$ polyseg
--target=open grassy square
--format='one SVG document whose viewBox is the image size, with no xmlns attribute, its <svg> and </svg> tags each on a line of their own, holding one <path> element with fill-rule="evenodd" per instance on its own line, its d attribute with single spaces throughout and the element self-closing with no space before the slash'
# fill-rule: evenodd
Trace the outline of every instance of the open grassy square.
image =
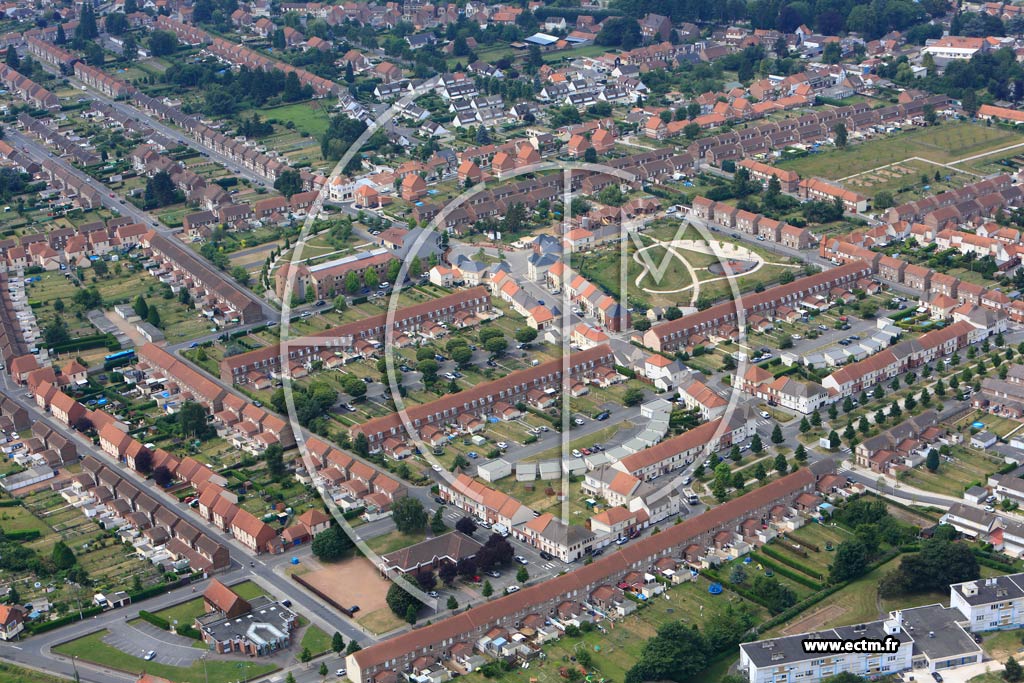
<svg viewBox="0 0 1024 683">
<path fill-rule="evenodd" d="M 834 149 L 779 163 L 780 167 L 797 172 L 802 177 L 818 176 L 831 179 L 839 179 L 915 157 L 920 157 L 938 163 L 947 164 L 966 157 L 993 151 L 1024 142 L 1024 135 L 1011 130 L 995 126 L 990 127 L 966 122 L 947 122 L 938 126 L 916 129 L 870 140 L 862 143 L 853 142 L 845 149 Z"/>
</svg>

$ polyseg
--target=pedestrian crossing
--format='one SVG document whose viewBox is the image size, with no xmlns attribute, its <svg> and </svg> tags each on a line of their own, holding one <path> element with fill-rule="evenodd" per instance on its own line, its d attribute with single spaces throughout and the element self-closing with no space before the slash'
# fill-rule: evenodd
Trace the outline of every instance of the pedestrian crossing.
<svg viewBox="0 0 1024 683">
<path fill-rule="evenodd" d="M 556 563 L 552 562 L 548 562 L 540 566 L 544 569 L 551 570 L 557 568 L 557 567 Z"/>
</svg>

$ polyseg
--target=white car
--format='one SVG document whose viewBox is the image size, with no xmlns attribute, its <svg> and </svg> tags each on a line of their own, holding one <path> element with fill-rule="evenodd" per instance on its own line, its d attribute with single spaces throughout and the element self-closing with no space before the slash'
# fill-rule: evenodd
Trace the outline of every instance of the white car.
<svg viewBox="0 0 1024 683">
<path fill-rule="evenodd" d="M 799 334 L 794 334 L 791 336 L 793 340 L 802 340 L 803 337 Z"/>
<path fill-rule="evenodd" d="M 991 505 L 986 505 L 983 509 L 987 512 L 994 512 L 994 507 Z"/>
<path fill-rule="evenodd" d="M 574 420 L 574 424 L 578 426 L 581 426 L 585 424 L 585 421 L 581 418 L 575 418 Z"/>
<path fill-rule="evenodd" d="M 572 452 L 572 456 L 576 458 L 582 457 L 582 453 L 577 449 L 573 449 Z"/>
<path fill-rule="evenodd" d="M 768 419 L 770 418 L 770 414 L 766 411 L 761 410 L 763 411 L 759 411 L 759 414 L 764 418 Z"/>
<path fill-rule="evenodd" d="M 146 652 L 144 656 L 144 660 L 149 661 L 153 660 L 155 658 L 157 653 L 153 650 L 149 650 L 151 651 Z"/>
<path fill-rule="evenodd" d="M 512 585 L 506 588 L 506 593 L 509 594 L 517 592 L 521 589 L 518 585 Z"/>
<path fill-rule="evenodd" d="M 507 449 L 509 446 L 508 442 L 501 441 L 496 444 L 498 448 L 503 450 Z"/>
<path fill-rule="evenodd" d="M 336 676 L 341 677 L 346 676 L 347 672 L 348 671 L 344 668 L 340 668 L 336 670 Z"/>
<path fill-rule="evenodd" d="M 432 469 L 436 472 L 440 472 L 444 471 L 444 469 L 441 465 L 437 464 L 432 464 Z"/>
</svg>

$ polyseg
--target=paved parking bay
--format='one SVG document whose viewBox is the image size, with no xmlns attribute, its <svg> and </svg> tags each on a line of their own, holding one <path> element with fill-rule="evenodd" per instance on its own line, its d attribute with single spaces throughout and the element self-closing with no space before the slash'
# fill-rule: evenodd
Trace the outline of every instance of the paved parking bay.
<svg viewBox="0 0 1024 683">
<path fill-rule="evenodd" d="M 136 624 L 112 624 L 108 633 L 102 638 L 103 642 L 131 656 L 143 658 L 146 652 L 153 650 L 157 653 L 154 661 L 166 665 L 189 667 L 206 651 L 192 646 L 194 641 L 162 630 L 146 622 L 140 622 Z"/>
</svg>

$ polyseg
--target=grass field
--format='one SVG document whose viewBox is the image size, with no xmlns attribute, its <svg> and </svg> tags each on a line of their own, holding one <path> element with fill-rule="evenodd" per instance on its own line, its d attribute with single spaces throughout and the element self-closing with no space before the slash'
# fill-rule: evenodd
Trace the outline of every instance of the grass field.
<svg viewBox="0 0 1024 683">
<path fill-rule="evenodd" d="M 802 177 L 818 176 L 834 179 L 842 178 L 913 157 L 918 157 L 945 164 L 967 157 L 1024 142 L 1024 135 L 1000 127 L 988 127 L 966 122 L 955 122 L 933 127 L 916 129 L 859 143 L 853 143 L 845 150 L 836 149 L 780 163 L 780 167 L 797 172 Z"/>
<path fill-rule="evenodd" d="M 395 615 L 387 606 L 357 619 L 359 625 L 376 634 L 382 634 L 386 633 L 403 626 L 407 623 Z"/>
<path fill-rule="evenodd" d="M 396 531 L 368 540 L 367 544 L 372 550 L 378 554 L 385 554 L 414 544 L 424 540 L 425 534 L 406 534 Z"/>
<path fill-rule="evenodd" d="M 925 195 L 933 195 L 962 186 L 972 181 L 973 176 L 953 171 L 922 160 L 903 161 L 881 169 L 867 172 L 854 178 L 848 178 L 844 183 L 851 189 L 872 197 L 883 191 L 890 192 L 897 203 L 908 202 Z M 940 179 L 935 181 L 936 170 L 940 175 Z M 922 178 L 927 178 L 927 182 L 922 182 Z"/>
<path fill-rule="evenodd" d="M 1001 460 L 961 447 L 954 447 L 951 463 L 943 458 L 938 469 L 934 474 L 922 466 L 906 471 L 899 479 L 912 486 L 928 491 L 950 495 L 960 496 L 964 490 L 977 482 L 984 482 L 989 475 L 997 471 L 1002 464 Z"/>
<path fill-rule="evenodd" d="M 321 105 L 319 101 L 307 102 L 264 109 L 257 111 L 264 120 L 276 118 L 282 125 L 289 121 L 294 123 L 297 130 L 306 132 L 315 137 L 319 138 L 327 129 L 330 117 L 328 113 Z"/>
<path fill-rule="evenodd" d="M 248 660 L 242 661 L 228 661 L 218 658 L 208 658 L 205 662 L 198 660 L 189 667 L 180 667 L 161 664 L 129 655 L 105 643 L 102 638 L 108 633 L 105 629 L 52 648 L 57 653 L 102 666 L 132 673 L 147 673 L 165 678 L 176 683 L 190 683 L 207 679 L 211 683 L 232 683 L 243 677 L 254 678 L 266 675 L 279 668 L 272 664 L 265 664 Z"/>
<path fill-rule="evenodd" d="M 307 648 L 314 657 L 330 650 L 332 643 L 332 637 L 315 625 L 311 625 L 305 630 L 298 649 L 297 658 Z"/>
<path fill-rule="evenodd" d="M 4 662 L 0 662 L 0 679 L 6 683 L 66 683 L 67 679 L 38 672 L 33 670 L 15 666 Z"/>
</svg>

